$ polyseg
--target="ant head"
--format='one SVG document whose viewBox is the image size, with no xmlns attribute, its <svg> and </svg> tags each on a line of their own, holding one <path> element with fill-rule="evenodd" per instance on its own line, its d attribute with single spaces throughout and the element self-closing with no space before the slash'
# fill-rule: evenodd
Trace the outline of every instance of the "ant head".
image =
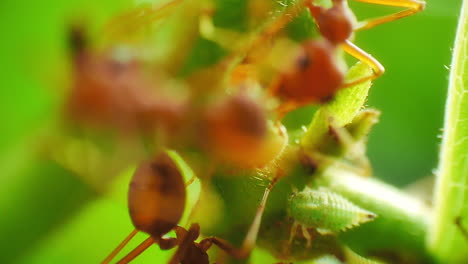
<svg viewBox="0 0 468 264">
<path fill-rule="evenodd" d="M 284 73 L 276 91 L 277 95 L 284 100 L 298 103 L 299 104 L 304 104 L 321 102 L 331 97 L 340 88 L 344 78 L 344 74 L 340 66 L 336 61 L 335 50 L 334 46 L 328 41 L 324 40 L 312 40 L 303 43 L 301 52 L 296 59 L 296 64 L 290 72 Z"/>
</svg>

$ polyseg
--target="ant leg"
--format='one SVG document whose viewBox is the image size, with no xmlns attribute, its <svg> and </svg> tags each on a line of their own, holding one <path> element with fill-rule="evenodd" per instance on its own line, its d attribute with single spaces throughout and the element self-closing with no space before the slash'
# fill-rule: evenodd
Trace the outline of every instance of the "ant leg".
<svg viewBox="0 0 468 264">
<path fill-rule="evenodd" d="M 250 253 L 253 248 L 245 248 L 243 245 L 241 248 L 237 248 L 232 245 L 227 241 L 221 238 L 217 237 L 210 237 L 203 239 L 199 244 L 201 249 L 203 249 L 207 250 L 214 244 L 231 256 L 238 259 L 243 259 L 247 258 L 250 254 Z"/>
<path fill-rule="evenodd" d="M 125 21 L 132 21 L 132 19 L 140 19 L 145 18 L 151 22 L 155 21 L 167 15 L 167 13 L 170 9 L 179 5 L 183 0 L 171 0 L 159 6 L 141 7 L 117 17 L 117 18 L 112 21 L 119 21 L 116 19 L 122 19 Z"/>
<path fill-rule="evenodd" d="M 372 19 L 366 21 L 360 22 L 361 25 L 356 29 L 356 31 L 373 28 L 378 25 L 396 20 L 405 17 L 412 15 L 421 11 L 425 8 L 425 2 L 416 0 L 355 0 L 355 1 L 374 4 L 389 6 L 402 7 L 409 8 L 400 12 L 381 17 Z"/>
<path fill-rule="evenodd" d="M 152 237 L 149 237 L 124 257 L 116 263 L 119 264 L 127 264 L 138 256 L 143 252 L 149 247 L 156 242 L 160 247 L 163 250 L 171 249 L 172 248 L 179 244 L 179 240 L 174 238 L 168 238 L 166 239 L 162 238 L 158 238 L 156 239 Z"/>
<path fill-rule="evenodd" d="M 149 237 L 123 258 L 119 261 L 118 260 L 117 264 L 126 264 L 128 263 L 138 256 L 156 241 L 151 237 Z"/>
<path fill-rule="evenodd" d="M 277 115 L 277 119 L 278 121 L 282 120 L 287 113 L 296 109 L 301 106 L 303 106 L 301 104 L 294 101 L 284 101 L 286 102 L 282 102 L 276 107 L 275 111 Z M 282 78 L 277 78 L 270 84 L 267 90 L 267 93 L 269 97 L 273 97 L 277 95 L 278 95 L 280 87 L 282 82 Z"/>
<path fill-rule="evenodd" d="M 239 258 L 245 258 L 249 256 L 252 250 L 255 246 L 262 218 L 270 192 L 274 186 L 281 177 L 281 172 L 278 173 L 265 190 L 262 200 L 257 210 L 256 214 L 247 234 L 243 242 L 240 253 L 242 253 Z"/>
<path fill-rule="evenodd" d="M 161 250 L 167 250 L 172 248 L 178 245 L 179 243 L 179 239 L 173 238 L 161 238 L 154 241 L 159 245 L 159 246 Z"/>
<path fill-rule="evenodd" d="M 121 15 L 117 16 L 104 26 L 105 31 L 112 36 L 120 36 L 134 32 L 141 26 L 147 26 L 156 21 L 167 16 L 169 11 L 184 1 L 182 0 L 171 0 L 166 3 L 159 6 L 141 6 L 134 9 Z"/>
<path fill-rule="evenodd" d="M 153 14 L 152 12 L 151 20 L 156 20 L 166 15 L 165 12 L 169 11 L 172 8 L 177 6 L 183 2 L 183 0 L 170 0 L 170 1 L 153 9 Z"/>
<path fill-rule="evenodd" d="M 239 259 L 244 258 L 249 255 L 244 256 L 241 249 L 236 248 L 227 241 L 223 239 L 216 237 L 209 237 L 204 239 L 199 242 L 200 248 L 201 249 L 205 251 L 207 251 L 212 245 L 213 244 L 217 245 L 219 248 L 223 250 L 230 255 L 234 257 Z"/>
<path fill-rule="evenodd" d="M 455 221 L 455 225 L 458 227 L 462 234 L 465 238 L 468 243 L 468 233 L 467 229 L 464 228 L 462 224 L 462 217 L 458 216 L 459 217 L 456 217 Z"/>
<path fill-rule="evenodd" d="M 304 105 L 291 101 L 287 101 L 282 103 L 275 109 L 277 116 L 277 120 L 279 121 L 283 119 L 286 115 L 288 113 Z"/>
<path fill-rule="evenodd" d="M 278 174 L 272 181 L 266 189 L 263 196 L 262 200 L 258 208 L 254 219 L 240 248 L 236 248 L 227 241 L 223 239 L 216 237 L 211 237 L 204 239 L 199 243 L 202 247 L 206 249 L 210 248 L 212 244 L 216 245 L 231 256 L 238 259 L 243 259 L 248 258 L 250 254 L 255 245 L 263 214 L 268 197 L 271 190 L 278 180 L 279 180 L 280 176 Z"/>
<path fill-rule="evenodd" d="M 329 131 L 337 138 L 338 144 L 342 146 L 343 152 L 344 157 L 349 157 L 358 164 L 359 168 L 357 171 L 359 175 L 370 176 L 372 173 L 372 169 L 371 164 L 365 153 L 365 148 L 359 140 L 363 140 L 353 138 L 352 134 L 344 127 L 339 127 L 331 120 L 329 123 Z M 353 168 L 354 171 L 358 168 Z"/>
<path fill-rule="evenodd" d="M 348 40 L 347 39 L 342 46 L 345 52 L 346 52 L 357 59 L 369 65 L 373 69 L 373 73 L 369 76 L 368 76 L 343 84 L 343 88 L 349 87 L 364 83 L 364 82 L 373 80 L 381 76 L 385 71 L 385 69 L 382 64 L 370 55 L 358 47 Z"/>
<path fill-rule="evenodd" d="M 186 253 L 186 251 L 190 244 L 194 243 L 195 240 L 199 237 L 200 231 L 200 227 L 198 224 L 194 223 L 194 225 L 193 223 L 188 231 L 183 228 L 184 227 L 176 226 L 174 229 L 176 233 L 179 247 L 178 247 L 176 252 L 175 253 L 169 261 L 168 264 L 176 264 L 180 263 Z"/>
<path fill-rule="evenodd" d="M 185 184 L 185 187 L 188 187 L 195 181 L 196 177 L 194 174 Z"/>
<path fill-rule="evenodd" d="M 107 264 L 123 249 L 128 243 L 138 232 L 138 231 L 139 230 L 135 229 L 115 248 L 105 260 L 100 263 L 103 264 Z"/>
<path fill-rule="evenodd" d="M 236 62 L 238 54 L 246 54 L 244 58 L 250 58 L 249 54 L 266 44 L 269 41 L 302 11 L 306 9 L 306 4 L 312 0 L 298 0 L 284 9 L 281 13 L 265 23 L 256 34 L 249 38 L 237 48 L 234 49 L 233 55 L 228 56 L 226 60 L 230 64 L 229 62 Z"/>
</svg>

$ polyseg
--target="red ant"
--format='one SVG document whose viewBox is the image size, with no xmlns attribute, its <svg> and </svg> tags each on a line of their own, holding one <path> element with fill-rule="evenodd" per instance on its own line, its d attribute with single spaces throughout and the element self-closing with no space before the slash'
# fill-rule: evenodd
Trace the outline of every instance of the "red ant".
<svg viewBox="0 0 468 264">
<path fill-rule="evenodd" d="M 117 61 L 108 53 L 101 54 L 93 51 L 83 29 L 75 26 L 71 28 L 69 35 L 73 64 L 73 74 L 72 87 L 66 103 L 66 114 L 75 122 L 89 127 L 101 129 L 116 129 L 124 134 L 130 132 L 142 131 L 152 133 L 157 127 L 166 132 L 172 132 L 177 128 L 184 111 L 183 103 L 178 103 L 173 100 L 169 100 L 160 96 L 153 80 L 147 76 L 141 63 L 134 60 L 123 62 Z"/>
<path fill-rule="evenodd" d="M 349 40 L 354 32 L 372 27 L 414 14 L 424 9 L 425 3 L 417 0 L 355 0 L 361 2 L 409 8 L 408 9 L 394 14 L 362 22 L 358 27 L 354 28 L 354 17 L 347 4 L 347 0 L 332 0 L 333 6 L 329 9 L 316 5 L 313 1 L 306 1 L 306 5 L 313 16 L 323 38 L 322 40 L 310 40 L 302 44 L 303 52 L 296 60 L 295 66 L 288 73 L 284 73 L 270 88 L 273 95 L 277 95 L 284 100 L 278 111 L 281 116 L 285 113 L 302 105 L 318 102 L 325 102 L 331 99 L 337 90 L 363 83 L 367 81 L 376 79 L 384 73 L 385 69 L 376 59 L 355 45 Z M 347 82 L 344 81 L 344 73 L 335 59 L 335 52 L 338 47 L 344 48 L 343 50 L 359 60 L 369 65 L 374 70 L 371 75 Z"/>
<path fill-rule="evenodd" d="M 247 258 L 253 248 L 259 225 L 258 217 L 252 226 L 241 248 L 235 248 L 226 241 L 216 237 L 208 237 L 198 242 L 194 241 L 200 236 L 199 224 L 192 224 L 189 231 L 178 225 L 185 208 L 186 190 L 186 185 L 180 172 L 172 158 L 167 153 L 163 152 L 158 155 L 153 160 L 141 163 L 134 174 L 129 187 L 128 200 L 129 210 L 131 219 L 136 229 L 130 233 L 101 264 L 108 264 L 138 232 L 142 231 L 151 235 L 149 237 L 119 261 L 116 263 L 123 264 L 128 263 L 138 256 L 150 246 L 156 242 L 164 250 L 179 246 L 176 252 L 168 263 L 173 264 L 209 264 L 207 250 L 214 244 L 235 258 Z M 177 238 L 164 238 L 163 236 L 173 229 Z"/>
<path fill-rule="evenodd" d="M 133 237 L 140 230 L 152 235 L 135 249 L 122 259 L 119 263 L 127 263 L 137 256 L 153 243 L 158 243 L 162 249 L 168 249 L 177 245 L 180 241 L 172 238 L 166 239 L 162 238 L 163 235 L 176 228 L 185 208 L 186 191 L 182 175 L 174 162 L 167 153 L 160 153 L 153 161 L 141 163 L 135 172 L 131 181 L 128 196 L 129 210 L 132 222 L 136 228 L 102 263 L 109 263 L 114 257 Z"/>
<path fill-rule="evenodd" d="M 252 51 L 286 25 L 290 21 L 290 17 L 298 14 L 305 5 L 310 11 L 323 37 L 323 40 L 309 40 L 302 44 L 302 54 L 297 57 L 295 66 L 287 72 L 282 74 L 270 87 L 271 93 L 281 98 L 283 103 L 278 110 L 281 116 L 290 110 L 306 104 L 329 101 L 338 90 L 360 84 L 367 81 L 376 79 L 384 73 L 385 69 L 376 59 L 352 43 L 350 39 L 354 32 L 367 29 L 411 15 L 423 10 L 426 3 L 418 0 L 355 0 L 359 2 L 407 8 L 406 10 L 385 16 L 364 21 L 356 24 L 354 16 L 347 4 L 347 0 L 331 0 L 332 8 L 325 8 L 317 4 L 312 0 L 303 0 L 286 11 L 283 16 L 276 18 L 260 33 L 260 37 L 253 41 L 246 50 L 241 49 L 240 53 Z M 373 71 L 370 75 L 354 80 L 345 82 L 344 77 L 345 73 L 335 58 L 336 49 L 341 47 L 347 53 L 369 65 Z M 185 2 L 181 0 L 173 0 L 156 9 L 144 10 L 144 17 L 148 16 L 151 22 L 163 16 L 165 11 Z M 141 17 L 141 10 L 134 14 L 130 13 L 130 17 Z"/>
</svg>

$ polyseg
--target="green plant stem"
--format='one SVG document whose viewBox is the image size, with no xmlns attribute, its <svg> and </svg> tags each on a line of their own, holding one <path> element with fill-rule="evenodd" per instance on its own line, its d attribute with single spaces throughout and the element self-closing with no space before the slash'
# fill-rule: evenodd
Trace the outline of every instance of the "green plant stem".
<svg viewBox="0 0 468 264">
<path fill-rule="evenodd" d="M 468 240 L 462 236 L 462 232 L 455 224 L 455 218 L 460 217 L 465 227 L 468 222 L 468 109 L 468 38 L 468 1 L 464 0 L 462 5 L 462 9 L 457 32 L 451 68 L 448 96 L 446 107 L 444 130 L 435 193 L 435 209 L 430 233 L 428 237 L 428 246 L 433 253 L 442 263 L 467 263 L 468 259 Z"/>
<path fill-rule="evenodd" d="M 338 193 L 363 209 L 371 211 L 378 216 L 375 220 L 343 233 L 340 237 L 343 241 L 359 254 L 366 256 L 371 255 L 383 257 L 388 257 L 388 254 L 399 257 L 391 263 L 408 263 L 432 263 L 433 261 L 426 250 L 424 241 L 428 224 L 429 208 L 420 201 L 392 186 L 373 178 L 363 177 L 343 168 L 337 166 L 329 168 L 323 172 L 323 176 L 318 184 Z"/>
</svg>

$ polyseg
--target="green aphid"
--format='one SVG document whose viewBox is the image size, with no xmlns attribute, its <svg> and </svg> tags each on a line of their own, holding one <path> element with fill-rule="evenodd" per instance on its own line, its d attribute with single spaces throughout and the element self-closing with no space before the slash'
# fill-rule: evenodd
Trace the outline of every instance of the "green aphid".
<svg viewBox="0 0 468 264">
<path fill-rule="evenodd" d="M 316 190 L 307 189 L 292 195 L 289 200 L 289 214 L 295 220 L 295 224 L 293 225 L 290 239 L 290 243 L 295 236 L 297 227 L 300 225 L 304 236 L 307 240 L 309 246 L 312 238 L 307 230 L 309 228 L 314 228 L 320 235 L 334 234 L 354 227 L 366 222 L 373 220 L 376 216 L 375 214 L 359 207 L 349 201 L 340 195 L 323 188 Z"/>
</svg>

